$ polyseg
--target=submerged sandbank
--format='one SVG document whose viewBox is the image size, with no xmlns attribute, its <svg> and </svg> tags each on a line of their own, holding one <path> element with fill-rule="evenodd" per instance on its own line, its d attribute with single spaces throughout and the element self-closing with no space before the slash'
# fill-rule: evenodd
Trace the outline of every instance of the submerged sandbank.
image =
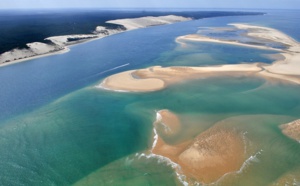
<svg viewBox="0 0 300 186">
<path fill-rule="evenodd" d="M 274 62 L 270 65 L 260 63 L 242 64 L 234 64 L 217 66 L 201 67 L 187 67 L 183 66 L 169 67 L 161 67 L 157 66 L 133 71 L 129 71 L 114 75 L 107 78 L 101 83 L 101 86 L 107 89 L 114 90 L 145 92 L 146 91 L 153 91 L 162 89 L 172 83 L 179 82 L 191 79 L 196 79 L 214 76 L 229 75 L 229 76 L 244 75 L 253 75 L 270 79 L 288 81 L 293 83 L 300 84 L 300 44 L 289 36 L 275 29 L 265 27 L 261 27 L 243 24 L 230 24 L 238 29 L 242 29 L 247 31 L 247 36 L 257 39 L 262 43 L 267 42 L 274 42 L 279 43 L 287 48 L 280 49 L 264 45 L 259 45 L 247 43 L 242 43 L 238 41 L 232 41 L 210 38 L 205 36 L 195 35 L 180 36 L 175 40 L 180 44 L 184 46 L 186 41 L 205 42 L 212 42 L 242 46 L 253 47 L 260 49 L 272 50 L 280 52 L 284 59 L 280 59 Z M 148 82 L 150 86 L 146 86 Z"/>
<path fill-rule="evenodd" d="M 173 131 L 172 135 L 176 135 L 181 133 L 180 126 L 183 125 L 175 114 L 167 110 L 162 110 L 157 112 L 157 116 L 154 125 L 156 133 L 156 141 L 153 142 L 152 153 L 166 157 L 178 164 L 181 168 L 179 173 L 188 176 L 187 182 L 191 182 L 196 181 L 202 183 L 213 183 L 227 173 L 239 170 L 245 160 L 245 146 L 242 135 L 239 132 L 224 126 L 224 122 L 216 123 L 215 125 L 198 135 L 193 139 L 177 143 L 169 143 L 168 140 L 170 132 L 168 131 Z"/>
<path fill-rule="evenodd" d="M 51 43 L 45 44 L 47 43 L 36 42 L 27 44 L 27 48 L 21 49 L 17 48 L 7 52 L 0 54 L 0 65 L 5 64 L 14 64 L 11 62 L 19 62 L 31 59 L 38 57 L 42 57 L 46 55 L 51 55 L 63 52 L 69 51 L 68 46 L 77 44 L 93 40 L 98 39 L 111 35 L 135 29 L 142 28 L 159 25 L 170 24 L 178 22 L 191 20 L 191 18 L 173 15 L 167 15 L 169 16 L 147 17 L 136 18 L 128 19 L 124 19 L 112 20 L 105 22 L 107 23 L 116 24 L 120 26 L 114 29 L 101 26 L 97 26 L 92 34 L 70 35 L 56 36 L 45 38 L 47 40 Z"/>
</svg>

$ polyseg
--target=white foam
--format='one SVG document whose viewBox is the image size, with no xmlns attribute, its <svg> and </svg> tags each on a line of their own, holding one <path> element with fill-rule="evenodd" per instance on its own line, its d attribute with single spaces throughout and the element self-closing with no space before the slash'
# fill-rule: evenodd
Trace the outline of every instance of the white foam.
<svg viewBox="0 0 300 186">
<path fill-rule="evenodd" d="M 154 140 L 152 146 L 151 152 L 152 152 L 156 145 L 158 140 L 158 135 L 156 130 L 154 126 L 153 130 L 154 134 Z"/>
<path fill-rule="evenodd" d="M 189 185 L 187 181 L 186 180 L 186 176 L 180 173 L 181 171 L 181 167 L 170 159 L 166 157 L 159 155 L 157 155 L 152 153 L 148 154 L 142 153 L 139 156 L 138 154 L 138 159 L 143 158 L 149 159 L 153 158 L 158 160 L 159 163 L 165 163 L 167 165 L 172 167 L 175 171 L 176 175 L 178 179 L 184 186 L 188 186 Z"/>
<path fill-rule="evenodd" d="M 252 155 L 247 159 L 245 161 L 242 165 L 239 170 L 232 172 L 227 173 L 225 174 L 215 182 L 211 184 L 214 185 L 218 185 L 220 181 L 221 181 L 226 177 L 230 175 L 234 174 L 238 175 L 243 173 L 247 168 L 248 167 L 253 163 L 255 162 L 259 162 L 259 159 L 256 157 L 259 155 L 264 151 L 262 149 L 260 150 L 253 155 Z"/>
<path fill-rule="evenodd" d="M 130 91 L 120 90 L 110 89 L 102 85 L 105 84 L 106 79 L 100 84 L 95 86 L 95 88 L 97 88 L 111 91 L 120 92 L 128 92 Z M 130 63 L 127 63 L 122 65 L 106 70 L 96 74 L 97 75 L 98 75 L 111 71 L 124 67 L 130 65 Z"/>
<path fill-rule="evenodd" d="M 237 174 L 241 174 L 250 164 L 251 166 L 251 163 L 255 162 L 259 162 L 259 159 L 256 157 L 261 154 L 263 150 L 260 150 L 257 152 L 253 155 L 252 155 L 245 161 L 241 167 L 237 172 Z"/>
<path fill-rule="evenodd" d="M 162 122 L 162 117 L 160 113 L 158 112 L 156 112 L 156 119 L 155 123 L 160 123 L 164 128 L 165 133 L 172 133 L 172 132 L 171 128 Z"/>
<path fill-rule="evenodd" d="M 122 65 L 106 70 L 96 74 L 97 75 L 99 75 L 113 70 L 121 68 L 125 66 L 131 65 L 129 64 L 131 63 L 127 63 Z"/>
</svg>

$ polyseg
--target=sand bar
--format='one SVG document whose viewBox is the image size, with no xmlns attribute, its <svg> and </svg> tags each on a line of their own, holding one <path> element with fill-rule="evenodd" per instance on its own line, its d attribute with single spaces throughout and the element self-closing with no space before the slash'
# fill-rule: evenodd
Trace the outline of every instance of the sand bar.
<svg viewBox="0 0 300 186">
<path fill-rule="evenodd" d="M 156 120 L 153 124 L 157 132 L 153 147 L 152 148 L 152 153 L 166 157 L 181 166 L 180 173 L 187 176 L 189 181 L 195 180 L 201 183 L 213 183 L 227 173 L 239 170 L 245 160 L 245 145 L 242 138 L 242 135 L 238 132 L 224 126 L 224 122 L 220 122 L 203 132 L 193 139 L 173 144 L 168 143 L 167 138 L 169 137 L 164 135 L 164 129 L 157 126 L 157 123 L 164 121 L 166 126 L 171 128 L 174 127 L 174 123 L 176 123 L 184 126 L 184 121 L 180 122 L 175 114 L 167 110 L 162 110 L 157 112 Z M 183 130 L 178 130 L 176 134 L 180 134 Z"/>
<path fill-rule="evenodd" d="M 142 86 L 142 91 L 153 91 L 162 89 L 170 84 L 187 80 L 226 75 L 234 76 L 241 75 L 248 75 L 262 77 L 269 79 L 273 79 L 293 83 L 300 84 L 300 44 L 292 38 L 281 32 L 275 29 L 244 24 L 230 24 L 238 29 L 243 29 L 247 31 L 247 36 L 252 37 L 263 42 L 269 41 L 279 43 L 287 47 L 282 49 L 253 44 L 247 44 L 235 41 L 222 40 L 199 35 L 193 35 L 181 36 L 176 39 L 177 42 L 182 45 L 186 45 L 185 41 L 208 42 L 213 42 L 240 46 L 253 47 L 260 49 L 271 50 L 278 51 L 285 59 L 279 59 L 271 64 L 271 65 L 259 63 L 243 64 L 234 64 L 214 66 L 204 67 L 187 67 L 183 66 L 169 67 L 163 67 L 157 66 L 128 72 L 114 75 L 109 77 L 110 83 L 107 83 L 107 78 L 103 81 L 101 85 L 111 90 L 136 91 L 140 91 L 141 88 L 137 86 L 136 81 L 145 81 L 139 84 Z M 165 83 L 160 83 L 155 86 L 159 79 Z M 150 86 L 144 84 L 146 79 Z M 111 87 L 112 81 L 116 82 Z M 129 85 L 126 87 L 121 84 Z M 123 77 L 128 76 L 127 79 Z"/>
</svg>

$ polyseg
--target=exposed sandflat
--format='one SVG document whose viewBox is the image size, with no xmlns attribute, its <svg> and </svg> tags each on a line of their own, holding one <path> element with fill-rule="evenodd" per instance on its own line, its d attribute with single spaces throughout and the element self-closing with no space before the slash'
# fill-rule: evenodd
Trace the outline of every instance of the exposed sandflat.
<svg viewBox="0 0 300 186">
<path fill-rule="evenodd" d="M 173 113 L 167 110 L 162 110 L 157 112 L 156 122 L 155 120 L 154 125 L 157 132 L 157 137 L 152 149 L 152 153 L 164 156 L 170 159 L 174 162 L 180 165 L 181 169 L 175 171 L 179 171 L 193 180 L 196 180 L 201 183 L 211 183 L 216 181 L 225 174 L 231 172 L 239 170 L 245 160 L 244 148 L 244 143 L 241 134 L 223 126 L 223 122 L 218 123 L 212 127 L 197 136 L 196 138 L 175 144 L 168 144 L 165 139 L 167 139 L 165 128 L 172 129 L 179 129 L 178 125 L 184 125 L 184 123 L 180 123 L 178 117 Z M 157 124 L 162 122 L 164 122 L 165 129 Z M 180 135 L 181 130 L 178 130 L 174 133 Z"/>
<path fill-rule="evenodd" d="M 300 142 L 300 119 L 298 120 L 296 120 L 286 124 L 284 124 L 280 126 L 282 130 L 283 134 L 284 134 L 289 137 L 295 140 Z"/>
</svg>

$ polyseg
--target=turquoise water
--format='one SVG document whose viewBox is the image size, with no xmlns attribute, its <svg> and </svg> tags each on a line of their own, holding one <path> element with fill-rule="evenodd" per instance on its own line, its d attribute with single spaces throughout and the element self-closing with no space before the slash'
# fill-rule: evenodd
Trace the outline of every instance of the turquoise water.
<svg viewBox="0 0 300 186">
<path fill-rule="evenodd" d="M 218 122 L 224 121 L 224 126 L 244 133 L 249 145 L 246 153 L 248 157 L 256 155 L 241 172 L 230 174 L 218 182 L 223 185 L 268 185 L 291 171 L 300 170 L 300 147 L 299 143 L 283 135 L 277 126 L 300 118 L 300 87 L 292 84 L 278 83 L 270 83 L 263 79 L 243 76 L 237 78 L 223 77 L 195 80 L 173 85 L 161 91 L 146 93 L 124 93 L 102 90 L 95 87 L 104 77 L 121 71 L 157 65 L 167 66 L 172 65 L 197 65 L 201 66 L 242 62 L 261 61 L 267 63 L 272 61 L 262 56 L 272 52 L 246 48 L 212 44 L 193 44 L 188 48 L 182 48 L 175 43 L 174 39 L 178 36 L 197 32 L 199 26 L 223 26 L 228 23 L 239 22 L 255 23 L 261 25 L 265 24 L 283 30 L 293 30 L 288 33 L 298 39 L 293 25 L 299 18 L 295 12 L 288 13 L 280 19 L 273 20 L 280 12 L 272 12 L 266 16 L 229 17 L 215 18 L 144 29 L 129 32 L 73 47 L 69 53 L 37 59 L 1 68 L 0 79 L 10 79 L 10 81 L 0 81 L 1 85 L 0 166 L 1 185 L 177 185 L 181 185 L 174 170 L 167 161 L 145 155 L 153 142 L 153 124 L 157 110 L 168 109 L 178 115 L 185 127 L 180 136 L 175 139 L 168 139 L 171 144 L 191 139 Z M 109 70 L 124 64 L 129 65 L 113 70 Z M 285 25 L 280 24 L 288 19 Z"/>
</svg>

